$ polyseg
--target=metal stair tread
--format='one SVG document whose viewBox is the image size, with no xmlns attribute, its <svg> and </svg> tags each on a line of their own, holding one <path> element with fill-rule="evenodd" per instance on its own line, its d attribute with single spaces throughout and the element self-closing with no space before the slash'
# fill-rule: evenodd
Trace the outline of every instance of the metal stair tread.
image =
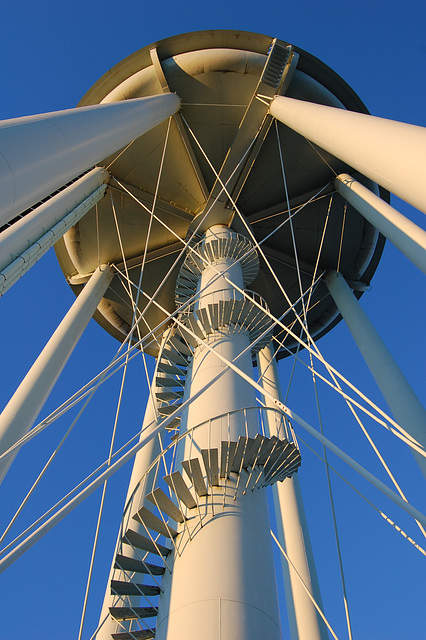
<svg viewBox="0 0 426 640">
<path fill-rule="evenodd" d="M 169 548 L 163 545 L 158 543 L 154 543 L 151 539 L 147 538 L 129 528 L 123 536 L 123 542 L 127 543 L 139 549 L 153 553 L 158 555 L 167 556 L 170 550 Z"/>
<path fill-rule="evenodd" d="M 200 497 L 208 496 L 208 492 L 201 468 L 200 462 L 198 458 L 182 461 L 182 466 L 192 483 L 195 490 Z"/>
<path fill-rule="evenodd" d="M 159 387 L 183 387 L 184 385 L 184 381 L 179 380 L 171 376 L 163 377 L 156 376 L 156 386 Z"/>
<path fill-rule="evenodd" d="M 196 507 L 196 502 L 180 472 L 181 471 L 176 471 L 164 477 L 165 481 L 175 493 L 179 500 L 180 500 L 190 509 Z"/>
<path fill-rule="evenodd" d="M 159 406 L 158 409 L 158 413 L 163 416 L 169 416 L 175 412 L 182 404 L 181 402 L 173 404 L 168 404 L 163 406 Z"/>
<path fill-rule="evenodd" d="M 218 455 L 218 451 L 217 447 L 212 449 L 202 449 L 201 452 L 209 484 L 213 486 L 219 486 L 219 472 Z"/>
<path fill-rule="evenodd" d="M 147 527 L 161 534 L 166 537 L 174 537 L 177 535 L 177 531 L 172 527 L 166 524 L 159 518 L 155 515 L 148 509 L 146 507 L 142 506 L 137 513 L 133 515 L 133 519 L 143 524 Z"/>
<path fill-rule="evenodd" d="M 161 488 L 155 488 L 151 493 L 147 495 L 147 499 L 155 505 L 162 511 L 168 515 L 176 522 L 183 523 L 185 518 L 181 511 L 175 503 L 165 494 Z"/>
<path fill-rule="evenodd" d="M 121 621 L 135 619 L 140 619 L 157 616 L 158 612 L 155 607 L 138 607 L 116 606 L 114 607 L 109 607 L 110 615 L 116 620 Z"/>
<path fill-rule="evenodd" d="M 114 568 L 122 570 L 127 571 L 145 574 L 160 575 L 164 575 L 164 567 L 158 566 L 151 563 L 144 562 L 138 559 L 126 556 L 119 554 L 117 554 L 114 565 Z"/>
<path fill-rule="evenodd" d="M 113 633 L 111 636 L 113 640 L 153 640 L 155 637 L 155 629 L 150 630 L 132 630 L 131 634 L 128 632 Z"/>
<path fill-rule="evenodd" d="M 154 596 L 159 595 L 161 590 L 158 586 L 152 585 L 141 584 L 130 582 L 123 581 L 119 580 L 111 580 L 110 587 L 111 585 L 111 595 L 137 595 Z"/>
<path fill-rule="evenodd" d="M 247 439 L 245 436 L 240 436 L 237 445 L 231 466 L 231 471 L 236 473 L 240 472 Z"/>
<path fill-rule="evenodd" d="M 183 366 L 187 366 L 188 362 L 187 357 L 171 345 L 172 349 L 169 349 L 165 346 L 162 353 L 167 359 L 174 363 L 179 364 Z"/>
</svg>

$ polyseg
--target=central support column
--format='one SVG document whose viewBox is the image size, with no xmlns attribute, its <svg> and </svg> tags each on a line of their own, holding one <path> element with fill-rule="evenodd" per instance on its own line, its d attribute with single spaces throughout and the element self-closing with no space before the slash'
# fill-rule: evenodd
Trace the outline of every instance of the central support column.
<svg viewBox="0 0 426 640">
<path fill-rule="evenodd" d="M 172 573 L 164 576 L 158 616 L 156 638 L 163 640 L 246 640 L 262 637 L 271 640 L 281 639 L 268 510 L 265 489 L 243 492 L 244 485 L 236 472 L 229 477 L 220 479 L 220 486 L 209 486 L 207 497 L 196 496 L 200 507 L 187 512 L 187 522 L 179 531 Z M 214 323 L 218 327 L 207 335 L 208 343 L 230 360 L 236 361 L 241 369 L 252 375 L 251 349 L 238 359 L 239 354 L 250 345 L 250 335 L 243 325 L 226 323 L 226 306 L 236 304 L 243 296 L 232 286 L 244 287 L 243 256 L 254 251 L 249 242 L 226 227 L 217 225 L 208 230 L 196 249 L 203 260 L 195 257 L 199 267 L 198 302 L 193 310 L 200 319 L 206 309 L 213 315 L 215 307 L 223 310 L 222 321 Z M 181 429 L 185 430 L 201 424 L 184 438 L 180 450 L 180 460 L 201 459 L 201 449 L 220 448 L 221 442 L 237 441 L 239 436 L 255 437 L 259 430 L 256 413 L 243 410 L 256 405 L 253 388 L 232 370 L 228 370 L 190 405 L 182 420 Z M 186 399 L 210 382 L 225 366 L 220 359 L 201 345 L 196 347 L 188 372 L 185 393 Z"/>
</svg>

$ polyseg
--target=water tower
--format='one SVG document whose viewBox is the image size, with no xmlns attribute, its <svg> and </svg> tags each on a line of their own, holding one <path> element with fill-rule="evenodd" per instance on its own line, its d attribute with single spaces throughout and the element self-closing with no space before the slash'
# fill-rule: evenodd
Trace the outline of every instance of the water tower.
<svg viewBox="0 0 426 640">
<path fill-rule="evenodd" d="M 405 439 L 410 442 L 424 470 L 425 412 L 357 302 L 370 283 L 387 238 L 425 272 L 425 234 L 388 205 L 390 190 L 423 210 L 426 202 L 418 162 L 425 137 L 424 129 L 371 117 L 360 99 L 339 76 L 313 56 L 279 39 L 247 32 L 208 31 L 172 37 L 145 47 L 116 65 L 87 92 L 77 109 L 8 121 L 0 126 L 4 181 L 2 286 L 5 291 L 52 243 L 67 281 L 78 298 L 0 417 L 4 476 L 91 315 L 129 351 L 141 350 L 157 359 L 142 434 L 125 459 L 136 456 L 105 597 L 96 638 L 194 640 L 281 638 L 266 490 L 272 488 L 280 549 L 288 559 L 284 579 L 293 639 L 310 640 L 328 637 L 296 477 L 304 470 L 295 431 L 306 428 L 338 455 L 345 455 L 281 401 L 276 362 L 305 348 L 316 357 L 316 342 L 344 318 L 359 345 Z M 5 567 L 55 523 L 50 522 L 2 560 Z M 104 470 L 91 492 L 123 462 L 124 458 Z M 423 516 L 400 498 L 403 507 L 420 521 Z M 346 459 L 360 474 L 369 475 L 351 459 Z M 398 159 L 393 152 L 394 144 L 401 144 Z"/>
</svg>

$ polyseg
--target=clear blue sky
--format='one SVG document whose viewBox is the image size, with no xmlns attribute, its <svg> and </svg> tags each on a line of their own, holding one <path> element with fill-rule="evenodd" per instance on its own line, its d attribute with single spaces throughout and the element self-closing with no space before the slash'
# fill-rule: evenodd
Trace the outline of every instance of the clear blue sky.
<svg viewBox="0 0 426 640">
<path fill-rule="evenodd" d="M 420 1 L 360 0 L 356 3 L 302 1 L 292 3 L 241 1 L 194 2 L 90 2 L 79 0 L 64 4 L 45 0 L 34 4 L 26 0 L 3 7 L 0 67 L 0 119 L 73 107 L 85 92 L 105 71 L 134 51 L 161 38 L 188 31 L 217 28 L 256 31 L 281 38 L 311 52 L 341 75 L 354 89 L 374 115 L 426 126 L 426 44 L 424 33 L 426 10 Z M 425 623 L 425 559 L 340 480 L 332 478 L 355 638 L 366 640 L 416 640 L 424 636 Z M 99 495 L 94 496 L 0 577 L 1 636 L 41 640 L 47 638 L 76 639 Z M 0 302 L 1 405 L 5 404 L 73 300 L 51 250 Z M 388 244 L 370 290 L 361 301 L 416 391 L 424 400 L 424 280 L 414 268 Z M 118 381 L 114 380 L 96 398 L 68 446 L 17 525 L 17 531 L 106 456 Z M 346 638 L 335 550 L 323 467 L 302 445 L 304 460 L 300 474 L 326 613 L 340 638 Z M 72 357 L 42 415 L 50 411 L 108 362 L 118 344 L 92 322 Z M 0 521 L 10 516 L 49 452 L 66 428 L 67 419 L 20 453 L 0 492 Z M 112 483 L 88 618 L 87 639 L 98 617 L 129 472 L 127 467 Z M 342 324 L 319 344 L 330 361 L 379 403 L 384 404 Z M 325 431 L 345 450 L 385 479 L 347 413 L 324 396 Z M 412 503 L 425 511 L 424 482 L 408 452 L 376 428 L 374 432 Z M 126 392 L 128 403 L 122 418 L 123 440 L 137 431 L 143 416 L 143 371 L 139 365 Z M 415 525 L 386 499 L 345 470 L 346 476 L 424 547 L 426 542 Z M 301 374 L 289 398 L 289 406 L 310 421 L 316 421 L 313 393 Z M 394 198 L 393 205 L 421 225 L 425 216 Z M 285 388 L 291 362 L 280 362 L 280 374 Z"/>
</svg>

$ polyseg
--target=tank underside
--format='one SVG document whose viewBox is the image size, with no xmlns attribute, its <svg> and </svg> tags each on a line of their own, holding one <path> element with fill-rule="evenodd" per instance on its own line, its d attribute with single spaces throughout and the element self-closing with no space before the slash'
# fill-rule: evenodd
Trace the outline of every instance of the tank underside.
<svg viewBox="0 0 426 640">
<path fill-rule="evenodd" d="M 140 288 L 160 305 L 152 304 L 145 295 L 139 295 L 138 308 L 144 316 L 139 329 L 143 336 L 161 323 L 176 309 L 174 285 L 184 257 L 177 261 L 186 239 L 208 212 L 200 230 L 218 221 L 245 235 L 252 233 L 261 246 L 259 274 L 250 287 L 265 299 L 272 313 L 278 318 L 300 298 L 300 276 L 303 291 L 309 288 L 313 278 L 330 269 L 338 269 L 360 294 L 364 285 L 368 285 L 380 258 L 384 238 L 335 192 L 333 182 L 335 175 L 351 169 L 268 115 L 268 98 L 277 94 L 366 113 L 364 105 L 346 83 L 319 60 L 289 44 L 260 34 L 230 31 L 207 31 L 177 36 L 152 44 L 131 55 L 104 75 L 82 99 L 80 106 L 153 95 L 169 91 L 177 93 L 183 102 L 179 114 L 132 142 L 127 148 L 100 163 L 112 174 L 105 198 L 55 245 L 62 270 L 76 293 L 99 263 L 113 263 L 138 285 L 141 262 L 145 262 Z M 96 320 L 116 338 L 123 341 L 132 324 L 133 310 L 125 280 L 115 277 L 95 315 Z M 336 309 L 321 281 L 310 295 L 307 319 L 311 335 L 321 337 L 339 320 Z M 284 346 L 277 356 L 284 357 L 295 344 L 278 326 L 276 332 Z M 295 314 L 289 311 L 282 321 L 289 327 L 295 322 Z M 271 273 L 271 266 L 286 293 L 287 300 Z M 292 215 L 293 230 L 289 222 L 288 202 Z M 374 189 L 364 177 L 357 178 Z M 146 349 L 155 355 L 156 346 Z M 273 77 L 277 67 L 282 75 Z M 150 213 L 155 199 L 154 218 Z M 220 181 L 226 184 L 226 192 L 220 186 Z M 299 272 L 296 267 L 295 242 Z M 302 312 L 300 301 L 296 308 Z"/>
</svg>

